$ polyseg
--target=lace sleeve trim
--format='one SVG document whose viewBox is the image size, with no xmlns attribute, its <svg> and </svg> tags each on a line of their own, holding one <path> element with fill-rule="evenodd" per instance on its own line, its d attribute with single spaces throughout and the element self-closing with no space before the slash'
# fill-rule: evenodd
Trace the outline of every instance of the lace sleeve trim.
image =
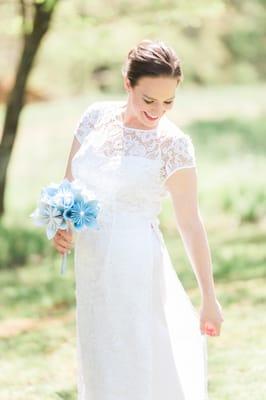
<svg viewBox="0 0 266 400">
<path fill-rule="evenodd" d="M 186 134 L 182 134 L 181 136 L 171 136 L 166 139 L 162 147 L 162 169 L 161 173 L 164 185 L 168 178 L 176 171 L 185 168 L 197 167 L 196 166 L 195 149 L 190 136 Z"/>
<path fill-rule="evenodd" d="M 82 115 L 78 122 L 75 130 L 74 135 L 76 137 L 80 144 L 82 144 L 87 136 L 93 128 L 95 125 L 97 121 L 99 112 L 99 102 L 95 102 L 86 108 L 85 112 Z"/>
</svg>

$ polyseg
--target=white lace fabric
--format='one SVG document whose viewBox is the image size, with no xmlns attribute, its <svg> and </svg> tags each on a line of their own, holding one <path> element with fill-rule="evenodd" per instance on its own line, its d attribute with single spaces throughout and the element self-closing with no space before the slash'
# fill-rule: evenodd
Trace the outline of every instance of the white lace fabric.
<svg viewBox="0 0 266 400">
<path fill-rule="evenodd" d="M 120 155 L 129 156 L 136 156 L 154 160 L 160 160 L 161 164 L 160 173 L 161 184 L 164 186 L 169 176 L 173 174 L 175 171 L 183 168 L 196 167 L 196 162 L 194 146 L 191 138 L 188 134 L 184 134 L 175 124 L 163 116 L 158 125 L 157 129 L 151 129 L 145 130 L 125 126 L 121 120 L 121 110 L 125 103 L 117 101 L 103 101 L 101 102 L 96 102 L 89 106 L 82 116 L 75 130 L 75 136 L 81 144 L 83 143 L 93 130 L 103 130 L 108 131 L 108 135 L 103 135 L 95 139 L 99 144 L 98 151 L 107 156 L 112 157 Z"/>
</svg>

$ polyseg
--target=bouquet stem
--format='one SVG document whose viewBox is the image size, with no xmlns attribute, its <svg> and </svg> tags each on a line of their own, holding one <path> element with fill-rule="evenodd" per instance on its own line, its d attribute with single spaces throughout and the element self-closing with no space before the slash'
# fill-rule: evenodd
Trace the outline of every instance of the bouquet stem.
<svg viewBox="0 0 266 400">
<path fill-rule="evenodd" d="M 64 253 L 62 257 L 60 272 L 61 275 L 65 274 L 67 267 L 67 253 Z"/>
<path fill-rule="evenodd" d="M 62 257 L 61 263 L 60 274 L 60 275 L 64 275 L 66 271 L 67 267 L 67 254 L 69 253 L 65 252 Z M 71 222 L 67 221 L 67 230 L 68 232 L 71 228 L 70 223 Z"/>
</svg>

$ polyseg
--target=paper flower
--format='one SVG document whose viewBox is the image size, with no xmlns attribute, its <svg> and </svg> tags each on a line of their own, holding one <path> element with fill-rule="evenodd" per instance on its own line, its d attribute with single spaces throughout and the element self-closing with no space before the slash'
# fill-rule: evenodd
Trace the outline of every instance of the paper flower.
<svg viewBox="0 0 266 400">
<path fill-rule="evenodd" d="M 71 208 L 64 210 L 64 218 L 73 222 L 74 227 L 77 231 L 82 230 L 87 227 L 97 226 L 96 219 L 98 211 L 97 201 L 93 200 L 94 201 L 87 202 L 82 198 L 75 200 Z"/>
<path fill-rule="evenodd" d="M 30 215 L 34 221 L 37 226 L 46 226 L 46 233 L 49 240 L 54 237 L 58 229 L 66 229 L 67 225 L 64 219 L 62 211 L 51 205 L 45 203 L 41 201 L 38 208 Z"/>
<path fill-rule="evenodd" d="M 99 203 L 95 197 L 93 192 L 86 189 L 79 180 L 71 182 L 67 179 L 63 179 L 59 184 L 52 183 L 46 187 L 42 188 L 37 208 L 30 215 L 36 226 L 46 226 L 46 233 L 49 240 L 54 237 L 58 229 L 62 229 L 65 230 L 71 228 L 76 232 L 90 228 L 98 228 L 97 218 L 100 208 Z M 65 272 L 67 255 L 66 252 L 63 256 L 61 267 L 61 274 Z"/>
</svg>

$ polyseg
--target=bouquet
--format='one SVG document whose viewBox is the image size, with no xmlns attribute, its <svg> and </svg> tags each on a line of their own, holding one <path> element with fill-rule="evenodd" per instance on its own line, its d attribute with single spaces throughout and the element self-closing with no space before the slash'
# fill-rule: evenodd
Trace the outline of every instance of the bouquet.
<svg viewBox="0 0 266 400">
<path fill-rule="evenodd" d="M 58 229 L 67 230 L 72 230 L 75 232 L 81 231 L 90 228 L 99 228 L 97 221 L 97 216 L 100 209 L 99 203 L 95 198 L 93 192 L 88 190 L 76 180 L 71 182 L 66 178 L 57 184 L 53 183 L 41 189 L 40 198 L 38 202 L 37 207 L 29 216 L 33 219 L 33 223 L 38 226 L 45 226 L 47 237 L 50 241 L 54 237 Z M 67 264 L 67 252 L 62 257 L 61 267 L 60 271 L 61 275 L 65 273 Z"/>
</svg>

